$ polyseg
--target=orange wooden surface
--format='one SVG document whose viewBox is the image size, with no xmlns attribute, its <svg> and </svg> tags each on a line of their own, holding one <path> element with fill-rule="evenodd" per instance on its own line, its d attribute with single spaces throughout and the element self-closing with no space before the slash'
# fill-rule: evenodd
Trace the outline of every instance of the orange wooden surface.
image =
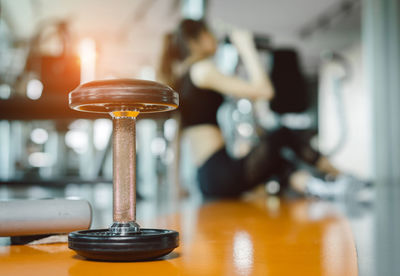
<svg viewBox="0 0 400 276">
<path fill-rule="evenodd" d="M 275 198 L 260 198 L 247 201 L 225 201 L 209 203 L 195 209 L 187 209 L 178 214 L 159 219 L 152 225 L 179 230 L 181 237 L 181 246 L 163 260 L 132 263 L 120 263 L 88 261 L 80 258 L 64 244 L 25 246 L 0 246 L 0 275 L 170 275 L 357 275 L 357 260 L 355 246 L 350 228 L 345 218 L 330 212 L 324 214 L 324 210 L 331 210 L 325 205 L 321 206 L 311 201 L 303 200 L 291 202 L 281 201 Z"/>
</svg>

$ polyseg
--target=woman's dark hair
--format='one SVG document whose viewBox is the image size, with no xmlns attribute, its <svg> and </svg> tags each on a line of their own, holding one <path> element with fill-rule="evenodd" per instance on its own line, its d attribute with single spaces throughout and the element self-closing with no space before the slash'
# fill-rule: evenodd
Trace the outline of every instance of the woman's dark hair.
<svg viewBox="0 0 400 276">
<path fill-rule="evenodd" d="M 180 23 L 175 31 L 171 33 L 166 34 L 164 38 L 162 51 L 160 63 L 158 70 L 158 78 L 163 82 L 175 88 L 177 79 L 180 77 L 176 75 L 173 68 L 175 64 L 182 61 L 190 54 L 189 45 L 189 41 L 192 40 L 197 39 L 202 32 L 208 30 L 208 29 L 204 21 L 198 21 L 190 19 L 183 19 Z"/>
</svg>

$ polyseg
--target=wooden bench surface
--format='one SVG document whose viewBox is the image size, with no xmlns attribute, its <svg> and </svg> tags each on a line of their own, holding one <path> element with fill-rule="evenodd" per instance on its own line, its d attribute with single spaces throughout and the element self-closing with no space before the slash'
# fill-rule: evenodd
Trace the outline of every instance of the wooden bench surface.
<svg viewBox="0 0 400 276">
<path fill-rule="evenodd" d="M 328 204 L 307 200 L 285 201 L 274 198 L 258 198 L 250 200 L 232 200 L 207 203 L 197 208 L 184 209 L 180 213 L 158 219 L 150 226 L 179 230 L 181 246 L 163 260 L 131 263 L 121 263 L 86 261 L 67 248 L 67 243 L 29 246 L 0 246 L 0 275 L 110 275 L 285 275 L 358 275 L 356 250 L 351 229 L 346 219 L 332 211 Z"/>
</svg>

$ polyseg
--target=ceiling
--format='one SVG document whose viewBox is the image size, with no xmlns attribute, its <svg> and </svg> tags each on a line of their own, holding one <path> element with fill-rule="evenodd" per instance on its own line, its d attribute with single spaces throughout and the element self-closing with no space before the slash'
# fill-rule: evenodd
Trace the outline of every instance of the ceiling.
<svg viewBox="0 0 400 276">
<path fill-rule="evenodd" d="M 275 35 L 292 35 L 303 26 L 319 16 L 321 14 L 338 4 L 342 0 L 251 0 L 245 1 L 239 0 L 220 0 L 209 2 L 209 14 L 210 18 L 220 18 L 220 20 L 244 27 L 260 33 L 267 33 Z"/>
<path fill-rule="evenodd" d="M 146 65 L 155 66 L 159 55 L 162 35 L 167 31 L 173 29 L 179 20 L 181 7 L 179 0 L 47 0 L 0 0 L 2 14 L 16 38 L 23 40 L 33 36 L 41 22 L 57 19 L 65 19 L 69 21 L 71 32 L 76 39 L 90 37 L 96 40 L 102 58 L 101 62 L 104 68 L 108 68 L 104 74 L 123 76 L 134 74 L 141 67 Z M 318 27 L 305 38 L 300 38 L 300 32 L 308 26 L 312 26 L 321 16 L 334 10 L 343 0 L 335 0 L 208 0 L 207 18 L 218 32 L 223 30 L 223 26 L 227 24 L 249 29 L 257 33 L 270 35 L 275 46 L 294 45 L 300 50 L 303 55 L 304 64 L 309 68 L 315 68 L 320 51 L 326 49 L 336 49 L 344 47 L 359 38 L 360 28 L 360 10 L 347 15 L 328 27 L 322 28 Z"/>
<path fill-rule="evenodd" d="M 354 4 L 351 11 L 341 11 L 343 3 L 347 1 L 339 0 L 251 0 L 246 1 L 238 0 L 209 0 L 208 18 L 218 30 L 218 25 L 230 24 L 242 28 L 249 29 L 257 34 L 264 34 L 271 37 L 271 42 L 274 47 L 295 47 L 301 52 L 305 69 L 310 72 L 315 72 L 319 62 L 321 51 L 338 51 L 354 43 L 359 41 L 361 29 L 361 6 L 360 1 L 355 0 L 346 2 Z M 309 29 L 309 34 L 303 38 L 301 34 L 305 29 Z M 328 24 L 320 21 L 329 19 Z"/>
<path fill-rule="evenodd" d="M 115 35 L 120 33 L 129 31 L 129 28 L 135 29 L 139 25 L 147 28 L 152 26 L 163 31 L 165 28 L 172 27 L 169 23 L 169 17 L 175 18 L 178 13 L 177 5 L 179 5 L 179 1 L 175 0 L 102 0 L 60 0 L 56 1 L 50 0 L 1 0 L 3 10 L 3 14 L 8 20 L 16 35 L 20 38 L 27 38 L 32 36 L 41 22 L 51 19 L 67 19 L 71 24 L 71 30 L 78 35 L 104 36 Z"/>
</svg>

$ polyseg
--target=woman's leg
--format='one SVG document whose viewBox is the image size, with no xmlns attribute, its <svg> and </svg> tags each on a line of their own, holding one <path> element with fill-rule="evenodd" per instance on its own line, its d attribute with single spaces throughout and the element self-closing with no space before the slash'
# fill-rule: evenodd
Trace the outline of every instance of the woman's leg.
<svg viewBox="0 0 400 276">
<path fill-rule="evenodd" d="M 281 189 L 288 185 L 301 192 L 304 190 L 306 176 L 306 172 L 296 173 L 296 166 L 291 162 L 282 157 L 282 149 L 286 147 L 291 148 L 296 154 L 300 158 L 306 162 L 315 166 L 320 166 L 321 171 L 328 173 L 335 172 L 334 167 L 328 165 L 327 159 L 302 140 L 298 134 L 286 128 L 271 132 L 265 137 L 261 141 L 245 158 L 238 160 L 232 158 L 227 154 L 226 149 L 222 149 L 211 157 L 198 171 L 198 178 L 201 192 L 205 195 L 211 197 L 227 197 L 238 196 L 242 193 L 251 189 L 275 175 L 279 176 L 281 181 Z"/>
<path fill-rule="evenodd" d="M 320 172 L 331 175 L 331 176 L 336 177 L 340 174 L 340 171 L 335 167 L 333 165 L 329 160 L 327 157 L 321 155 L 318 159 L 315 164 L 315 166 Z"/>
<path fill-rule="evenodd" d="M 253 187 L 261 183 L 266 181 L 273 176 L 278 178 L 282 190 L 289 185 L 289 176 L 297 169 L 294 163 L 286 159 L 282 155 L 282 150 L 287 144 L 283 142 L 282 133 L 279 129 L 278 131 L 273 131 L 261 139 L 260 143 L 244 158 L 244 165 L 245 179 L 249 186 Z"/>
<path fill-rule="evenodd" d="M 237 160 L 230 157 L 225 148 L 223 148 L 212 156 L 206 162 L 203 166 L 199 168 L 197 175 L 200 190 L 205 197 L 235 197 L 240 195 L 246 189 L 244 184 L 242 170 L 243 172 L 243 164 L 242 160 Z"/>
<path fill-rule="evenodd" d="M 293 172 L 289 177 L 289 178 L 288 182 L 290 187 L 297 192 L 301 194 L 305 194 L 307 190 L 307 183 L 308 185 L 310 179 L 312 176 L 310 173 L 304 170 L 300 170 Z"/>
<path fill-rule="evenodd" d="M 324 174 L 328 174 L 335 177 L 340 174 L 340 171 L 335 167 L 332 164 L 327 158 L 317 151 L 312 148 L 308 139 L 304 139 L 301 134 L 287 128 L 283 127 L 277 130 L 281 143 L 281 147 L 287 147 L 291 149 L 295 152 L 297 157 L 316 168 L 320 172 Z"/>
<path fill-rule="evenodd" d="M 281 157 L 280 152 L 281 150 L 280 137 L 277 132 L 272 132 L 264 139 L 244 158 L 237 160 L 230 157 L 224 148 L 213 155 L 198 171 L 198 180 L 200 185 L 200 189 L 205 196 L 212 197 L 227 197 L 238 196 L 244 192 L 249 190 L 264 182 L 273 175 L 277 175 L 284 171 L 288 175 L 287 171 L 291 171 L 292 169 L 288 162 Z"/>
</svg>

